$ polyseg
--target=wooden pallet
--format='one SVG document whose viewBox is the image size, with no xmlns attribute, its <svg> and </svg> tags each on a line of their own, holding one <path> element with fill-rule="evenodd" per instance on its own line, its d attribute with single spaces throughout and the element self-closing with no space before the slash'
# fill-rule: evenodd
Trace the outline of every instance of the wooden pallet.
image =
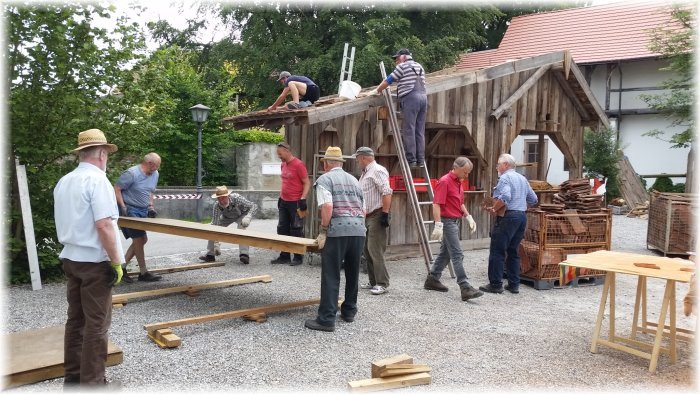
<svg viewBox="0 0 700 394">
<path fill-rule="evenodd" d="M 178 347 L 181 343 L 181 339 L 171 332 L 171 327 L 202 323 L 212 321 L 235 318 L 243 318 L 261 323 L 267 320 L 267 313 L 278 312 L 313 305 L 319 304 L 320 299 L 312 299 L 314 300 L 299 301 L 238 310 L 220 313 L 193 317 L 170 321 L 155 323 L 144 325 L 144 328 L 147 332 L 148 337 L 161 347 L 166 348 Z"/>
<path fill-rule="evenodd" d="M 521 275 L 520 279 L 522 283 L 528 284 L 537 290 L 547 290 L 557 288 L 587 286 L 593 286 L 603 284 L 605 277 L 604 275 L 590 276 L 580 276 L 573 279 L 563 286 L 559 279 L 539 279 L 527 277 Z"/>
<path fill-rule="evenodd" d="M 127 293 L 115 294 L 111 297 L 113 306 L 122 306 L 133 299 L 140 298 L 173 294 L 178 293 L 184 293 L 191 296 L 196 296 L 200 290 L 217 288 L 221 288 L 258 282 L 269 283 L 273 280 L 270 275 L 263 275 L 251 277 L 212 282 L 193 285 L 189 285 L 143 291 Z"/>
<path fill-rule="evenodd" d="M 29 384 L 45 380 L 57 378 L 64 376 L 64 339 L 65 325 L 47 327 L 36 330 L 24 331 L 5 335 L 3 339 L 7 347 L 8 362 L 5 367 L 3 389 Z M 123 351 L 116 345 L 109 340 L 106 366 L 114 366 L 123 362 Z"/>
</svg>

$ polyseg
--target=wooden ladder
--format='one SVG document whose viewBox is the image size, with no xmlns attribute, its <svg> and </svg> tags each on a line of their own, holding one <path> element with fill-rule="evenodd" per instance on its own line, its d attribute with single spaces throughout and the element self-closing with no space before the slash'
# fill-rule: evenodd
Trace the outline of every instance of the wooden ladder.
<svg viewBox="0 0 700 394">
<path fill-rule="evenodd" d="M 395 145 L 406 189 L 407 195 L 418 232 L 419 238 L 419 244 L 424 257 L 425 264 L 429 273 L 431 265 L 434 261 L 433 255 L 430 246 L 431 243 L 439 243 L 439 241 L 432 241 L 429 237 L 428 225 L 433 224 L 435 220 L 424 220 L 421 208 L 423 206 L 429 206 L 431 211 L 434 195 L 426 162 L 418 163 L 423 173 L 424 182 L 420 183 L 414 183 L 410 167 L 408 163 L 398 120 L 398 115 L 392 99 L 390 89 L 388 88 L 382 91 L 389 113 L 389 127 L 395 138 Z M 425 186 L 428 194 L 428 200 L 424 201 L 419 201 L 415 186 Z M 380 61 L 380 68 L 383 81 L 387 76 L 384 63 Z M 449 271 L 452 278 L 456 278 L 455 277 L 452 261 L 448 260 Z"/>
</svg>

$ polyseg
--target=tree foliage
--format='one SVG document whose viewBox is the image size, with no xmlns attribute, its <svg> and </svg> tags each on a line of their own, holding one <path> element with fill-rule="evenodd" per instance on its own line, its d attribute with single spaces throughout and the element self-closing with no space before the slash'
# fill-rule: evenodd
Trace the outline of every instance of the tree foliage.
<svg viewBox="0 0 700 394">
<path fill-rule="evenodd" d="M 619 171 L 617 166 L 618 158 L 617 152 L 619 148 L 614 130 L 610 129 L 604 129 L 596 131 L 587 129 L 584 133 L 583 170 L 585 175 L 592 178 L 601 173 L 606 179 L 606 192 L 609 198 L 614 198 L 620 196 L 618 178 Z"/>
<path fill-rule="evenodd" d="M 677 76 L 663 82 L 662 86 L 671 92 L 657 95 L 641 95 L 642 99 L 651 107 L 666 115 L 672 126 L 680 126 L 686 129 L 673 135 L 666 141 L 671 143 L 673 148 L 682 148 L 690 146 L 694 136 L 694 121 L 693 117 L 694 91 L 693 73 L 694 65 L 694 40 L 695 32 L 693 28 L 695 23 L 694 10 L 690 7 L 673 6 L 671 10 L 671 17 L 677 23 L 667 26 L 663 26 L 655 29 L 651 32 L 650 49 L 668 59 L 669 65 L 661 70 L 673 71 Z M 665 133 L 660 130 L 654 130 L 644 134 L 665 140 Z"/>
</svg>

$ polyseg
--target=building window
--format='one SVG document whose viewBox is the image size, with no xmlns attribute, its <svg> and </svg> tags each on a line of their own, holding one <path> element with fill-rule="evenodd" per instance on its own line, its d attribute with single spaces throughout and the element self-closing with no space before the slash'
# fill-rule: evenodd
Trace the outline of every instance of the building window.
<svg viewBox="0 0 700 394">
<path fill-rule="evenodd" d="M 523 154 L 525 164 L 533 163 L 533 164 L 525 166 L 524 175 L 529 179 L 537 179 L 538 170 L 537 165 L 540 159 L 539 144 L 538 139 L 531 139 L 527 140 L 524 140 L 524 156 Z M 548 141 L 549 140 L 545 139 L 544 152 L 542 152 L 543 158 L 542 162 L 546 163 L 547 157 L 547 149 Z"/>
</svg>

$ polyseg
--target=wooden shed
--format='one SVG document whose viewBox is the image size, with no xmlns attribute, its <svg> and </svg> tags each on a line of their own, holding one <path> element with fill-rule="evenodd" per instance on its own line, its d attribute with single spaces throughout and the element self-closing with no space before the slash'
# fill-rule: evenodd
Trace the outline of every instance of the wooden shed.
<svg viewBox="0 0 700 394">
<path fill-rule="evenodd" d="M 475 165 L 468 182 L 475 190 L 465 191 L 467 207 L 477 223 L 477 231 L 470 235 L 465 222 L 462 226 L 463 248 L 487 247 L 492 218 L 479 208 L 484 197 L 489 196 L 498 179 L 495 164 L 500 153 L 509 152 L 511 144 L 519 134 L 539 135 L 543 145 L 545 134 L 554 141 L 566 159 L 572 179 L 582 177 L 583 127 L 608 126 L 608 120 L 593 96 L 581 72 L 566 50 L 535 57 L 511 61 L 487 68 L 472 70 L 447 69 L 427 75 L 428 111 L 426 125 L 426 162 L 432 178 L 438 178 L 450 170 L 454 159 L 461 155 L 469 157 Z M 321 98 L 313 107 L 296 110 L 260 111 L 223 119 L 224 124 L 240 129 L 256 126 L 275 130 L 284 125 L 286 139 L 296 156 L 305 162 L 311 173 L 318 155 L 323 153 L 328 146 L 340 146 L 345 155 L 351 155 L 361 145 L 375 149 L 377 161 L 388 169 L 391 175 L 400 175 L 400 168 L 394 146 L 394 139 L 389 127 L 387 110 L 383 97 L 363 97 L 344 102 L 335 95 Z M 389 231 L 389 252 L 401 252 L 403 245 L 418 243 L 417 230 L 411 217 L 405 192 L 395 190 L 391 209 L 392 219 Z M 361 170 L 353 160 L 347 160 L 344 170 L 359 176 Z M 307 237 L 316 235 L 317 225 L 306 222 Z M 541 180 L 545 163 L 539 163 Z M 428 207 L 424 207 L 424 216 L 429 219 Z"/>
</svg>

